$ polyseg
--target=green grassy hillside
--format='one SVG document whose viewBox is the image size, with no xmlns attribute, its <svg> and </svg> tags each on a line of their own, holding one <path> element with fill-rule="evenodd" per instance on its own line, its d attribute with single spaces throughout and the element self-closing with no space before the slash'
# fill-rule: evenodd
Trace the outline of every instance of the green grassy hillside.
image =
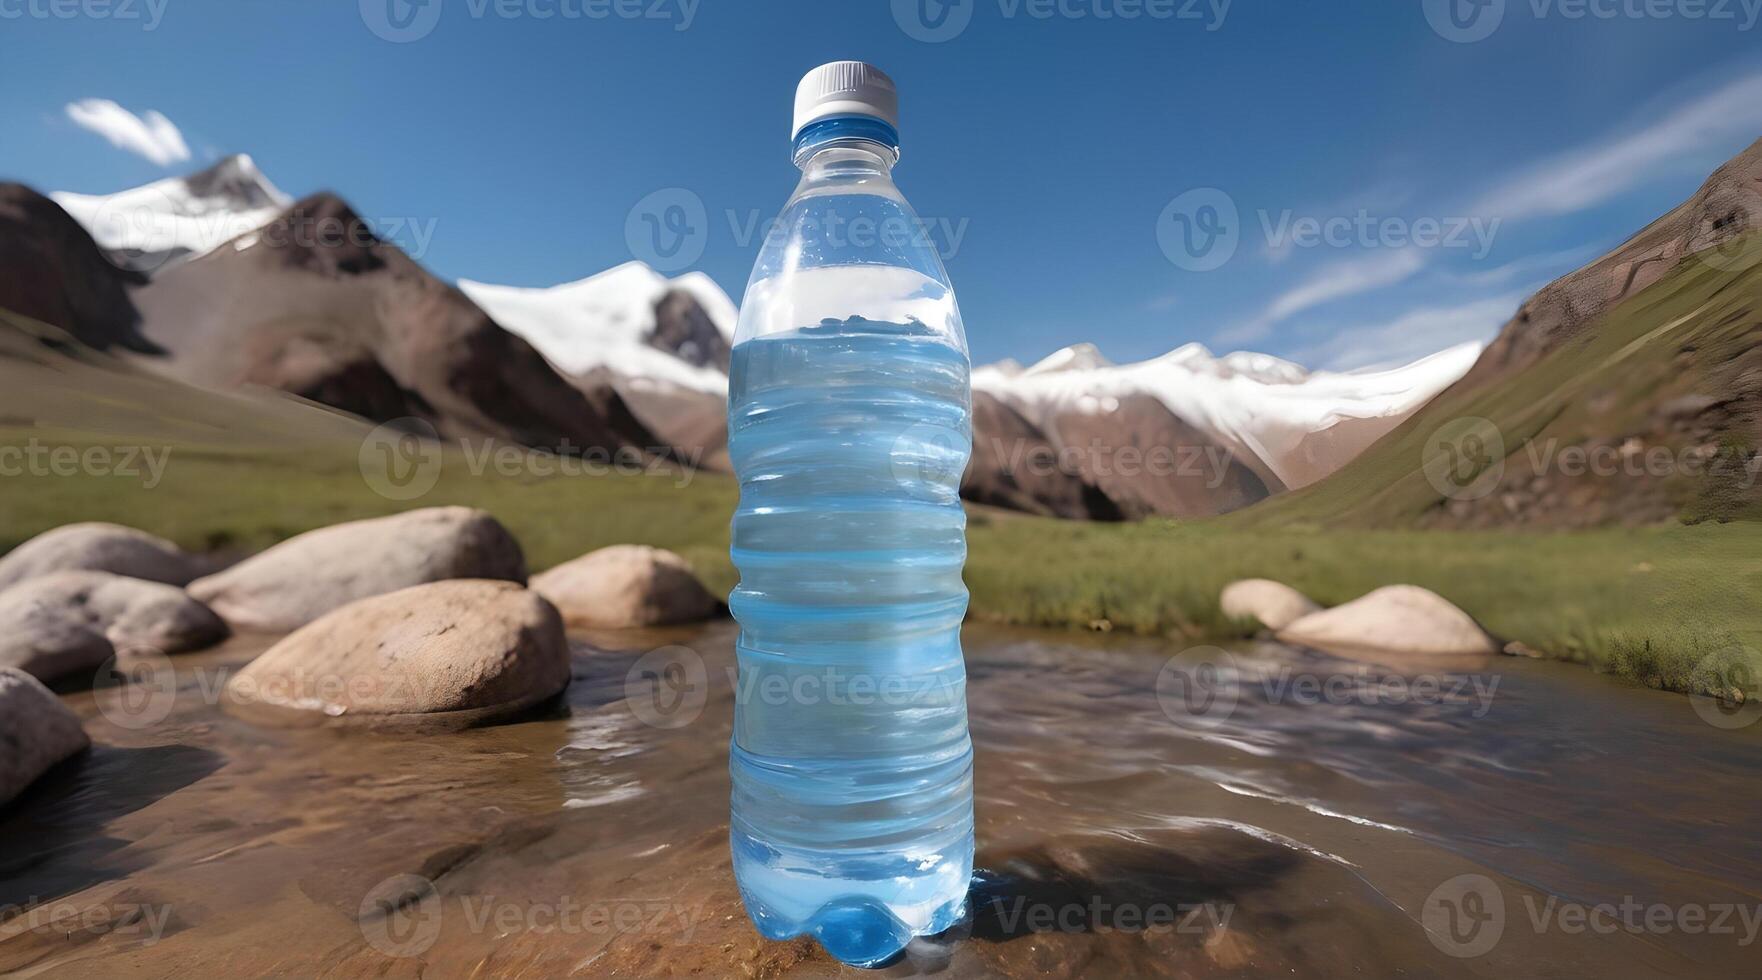
<svg viewBox="0 0 1762 980">
<path fill-rule="evenodd" d="M 1761 238 L 1750 241 L 1751 266 L 1734 271 L 1731 252 L 1720 268 L 1696 256 L 1528 369 L 1475 388 L 1452 387 L 1337 473 L 1306 488 L 1271 499 L 1225 520 L 1233 527 L 1575 527 L 1762 518 L 1762 482 L 1757 473 L 1757 413 L 1762 410 L 1762 253 Z M 1445 452 L 1489 445 L 1496 433 L 1504 456 L 1470 458 L 1482 483 L 1463 473 L 1441 490 L 1435 477 L 1450 478 Z M 1602 455 L 1602 472 L 1580 472 L 1573 450 Z M 1719 402 L 1686 422 L 1679 416 L 1707 400 Z"/>
</svg>

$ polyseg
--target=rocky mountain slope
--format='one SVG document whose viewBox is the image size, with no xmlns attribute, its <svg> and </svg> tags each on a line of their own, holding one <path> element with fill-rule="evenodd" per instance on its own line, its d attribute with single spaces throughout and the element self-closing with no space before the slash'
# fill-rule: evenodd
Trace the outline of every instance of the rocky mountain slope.
<svg viewBox="0 0 1762 980">
<path fill-rule="evenodd" d="M 1581 335 L 1614 307 L 1656 283 L 1689 256 L 1698 255 L 1704 263 L 1738 269 L 1751 262 L 1745 237 L 1762 228 L 1762 139 L 1714 171 L 1700 189 L 1685 202 L 1648 225 L 1610 253 L 1546 286 L 1524 303 L 1461 382 L 1464 387 L 1478 387 L 1518 372 Z"/>
<path fill-rule="evenodd" d="M 168 353 L 145 363 L 191 383 L 221 387 L 257 385 L 284 390 L 378 421 L 409 417 L 427 419 L 446 437 L 490 436 L 563 451 L 654 445 L 656 441 L 611 389 L 583 392 L 562 379 L 528 343 L 502 328 L 458 290 L 436 279 L 395 245 L 381 241 L 341 198 L 321 193 L 298 202 L 269 223 L 201 256 L 164 269 L 133 293 L 147 338 Z"/>
<path fill-rule="evenodd" d="M 1242 516 L 1247 522 L 1433 526 L 1454 528 L 1579 527 L 1762 517 L 1762 141 L 1716 170 L 1697 193 L 1608 255 L 1552 283 L 1527 301 L 1466 375 L 1379 443 L 1329 478 Z"/>
<path fill-rule="evenodd" d="M 115 347 L 145 352 L 156 350 L 139 332 L 141 317 L 128 291 L 144 279 L 118 269 L 107 259 L 83 228 L 53 201 L 22 185 L 0 183 L 0 307 L 65 330 L 72 337 L 100 351 Z"/>
</svg>

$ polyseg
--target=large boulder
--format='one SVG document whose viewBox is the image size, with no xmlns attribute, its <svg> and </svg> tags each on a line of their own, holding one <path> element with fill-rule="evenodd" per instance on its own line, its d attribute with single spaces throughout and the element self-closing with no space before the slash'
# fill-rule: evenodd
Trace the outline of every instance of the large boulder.
<svg viewBox="0 0 1762 980">
<path fill-rule="evenodd" d="M 537 594 L 507 581 L 458 580 L 425 584 L 349 604 L 288 635 L 238 673 L 225 687 L 228 704 L 255 718 L 280 724 L 365 726 L 371 728 L 462 727 L 510 716 L 554 696 L 570 679 L 569 653 L 562 622 L 555 608 Z"/>
<path fill-rule="evenodd" d="M 115 648 L 101 628 L 83 616 L 69 615 L 66 609 L 55 605 L 31 602 L 14 604 L 0 613 L 0 667 L 19 669 L 47 683 L 79 673 L 91 673 L 116 655 Z"/>
<path fill-rule="evenodd" d="M 53 620 L 99 632 L 117 649 L 126 652 L 145 648 L 168 654 L 205 647 L 226 638 L 227 626 L 218 616 L 179 587 L 95 571 L 66 571 L 31 578 L 0 593 L 0 633 L 11 632 L 12 625 Z"/>
<path fill-rule="evenodd" d="M 38 680 L 26 672 L 8 667 L 0 667 L 0 807 L 4 806 L 53 766 L 87 748 L 90 742 L 77 716 Z"/>
<path fill-rule="evenodd" d="M 199 557 L 187 554 L 170 542 L 135 529 L 110 523 L 92 522 L 66 525 L 38 534 L 0 558 L 0 590 L 28 578 L 57 571 L 78 570 L 102 571 L 134 578 L 182 586 L 209 569 L 207 563 Z"/>
<path fill-rule="evenodd" d="M 591 628 L 627 628 L 676 624 L 704 620 L 715 614 L 719 604 L 694 575 L 687 561 L 674 552 L 642 545 L 620 545 L 603 548 L 540 573 L 532 579 L 532 588 L 556 606 L 569 626 Z"/>
<path fill-rule="evenodd" d="M 1412 585 L 1386 586 L 1342 605 L 1302 617 L 1276 632 L 1280 640 L 1337 653 L 1378 653 L 1443 657 L 1495 655 L 1501 647 L 1470 615 L 1432 591 Z"/>
<path fill-rule="evenodd" d="M 1282 629 L 1298 619 L 1321 610 L 1321 606 L 1290 586 L 1269 579 L 1247 579 L 1230 583 L 1221 591 L 1220 604 L 1225 615 L 1239 619 L 1254 619 L 1273 631 Z"/>
<path fill-rule="evenodd" d="M 416 510 L 392 516 L 343 523 L 298 535 L 226 570 L 190 583 L 189 594 L 208 605 L 236 628 L 267 631 L 293 630 L 353 601 L 425 583 L 458 578 L 500 579 L 524 584 L 527 570 L 519 544 L 501 524 L 483 510 L 452 506 Z"/>
</svg>

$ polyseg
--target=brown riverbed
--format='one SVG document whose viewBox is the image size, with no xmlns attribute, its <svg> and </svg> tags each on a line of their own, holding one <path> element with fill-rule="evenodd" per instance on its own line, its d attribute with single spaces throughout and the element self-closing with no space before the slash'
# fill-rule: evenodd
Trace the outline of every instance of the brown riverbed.
<svg viewBox="0 0 1762 980">
<path fill-rule="evenodd" d="M 1425 683 L 1369 690 L 1396 673 L 1265 644 L 1202 659 L 1157 641 L 968 628 L 981 880 L 967 925 L 915 946 L 881 976 L 1753 976 L 1762 960 L 1762 833 L 1762 723 L 1731 729 L 1710 723 L 1684 698 L 1635 688 L 1574 666 L 1503 658 Z M 0 975 L 35 977 L 855 976 L 808 943 L 764 943 L 746 922 L 728 870 L 726 749 L 732 711 L 732 624 L 578 639 L 574 682 L 561 703 L 522 723 L 442 735 L 393 736 L 255 727 L 215 705 L 212 691 L 270 640 L 243 636 L 214 651 L 176 658 L 176 696 L 112 684 L 66 694 L 97 743 L 0 814 Z M 1172 683 L 1201 660 L 1209 675 L 1237 681 L 1223 707 Z M 1331 693 L 1307 685 L 1338 677 Z"/>
</svg>

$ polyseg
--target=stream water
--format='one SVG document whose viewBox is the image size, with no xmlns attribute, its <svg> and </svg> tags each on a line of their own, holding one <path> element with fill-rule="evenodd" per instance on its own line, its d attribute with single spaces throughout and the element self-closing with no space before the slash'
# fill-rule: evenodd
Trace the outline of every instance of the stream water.
<svg viewBox="0 0 1762 980">
<path fill-rule="evenodd" d="M 1741 976 L 1762 967 L 1762 727 L 1694 708 L 1686 698 L 1643 690 L 1574 666 L 1504 658 L 1428 676 L 1425 665 L 1383 667 L 1265 644 L 1187 653 L 1162 641 L 968 627 L 965 633 L 977 775 L 978 874 L 966 922 L 914 946 L 880 976 Z M 699 628 L 576 637 L 575 680 L 561 703 L 524 722 L 451 734 L 395 736 L 261 728 L 227 714 L 211 692 L 274 638 L 241 636 L 212 651 L 176 658 L 175 693 L 109 684 L 66 694 L 96 743 L 0 814 L 0 975 L 169 977 L 856 976 L 805 941 L 761 941 L 744 914 L 729 871 L 727 750 L 734 701 L 732 623 Z"/>
</svg>

